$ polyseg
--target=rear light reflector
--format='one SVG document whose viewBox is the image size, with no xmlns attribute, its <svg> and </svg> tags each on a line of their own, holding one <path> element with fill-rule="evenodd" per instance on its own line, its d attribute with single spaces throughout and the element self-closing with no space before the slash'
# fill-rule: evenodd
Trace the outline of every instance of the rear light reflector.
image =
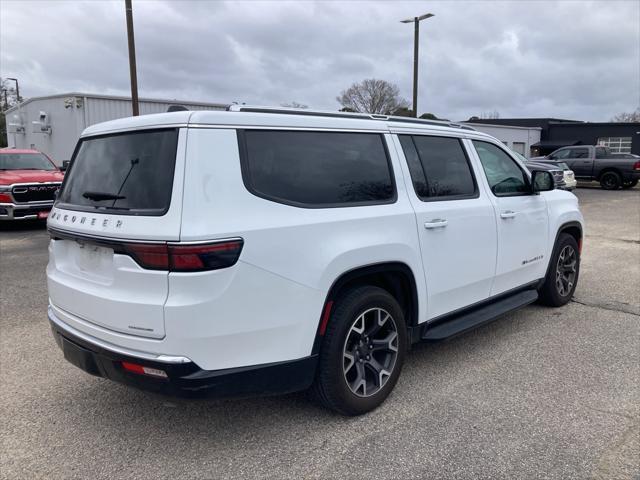
<svg viewBox="0 0 640 480">
<path fill-rule="evenodd" d="M 154 368 L 132 363 L 123 361 L 122 364 L 123 369 L 129 372 L 143 375 L 147 375 L 156 377 L 161 378 L 169 378 L 166 372 L 162 370 Z"/>
<path fill-rule="evenodd" d="M 159 270 L 167 270 L 173 272 L 185 272 L 206 271 L 230 267 L 236 263 L 242 250 L 243 244 L 243 239 L 235 239 L 210 243 L 196 244 L 124 244 L 119 248 L 113 249 L 117 253 L 123 253 L 129 255 L 143 268 Z"/>
<path fill-rule="evenodd" d="M 633 168 L 635 170 L 640 170 L 640 161 L 634 163 Z"/>
</svg>

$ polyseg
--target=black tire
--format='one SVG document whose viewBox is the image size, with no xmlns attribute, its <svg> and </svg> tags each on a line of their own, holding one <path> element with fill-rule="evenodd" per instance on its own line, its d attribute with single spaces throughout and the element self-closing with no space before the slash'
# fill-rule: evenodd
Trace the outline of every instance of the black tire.
<svg viewBox="0 0 640 480">
<path fill-rule="evenodd" d="M 622 186 L 623 189 L 629 189 L 635 187 L 638 183 L 638 179 L 635 179 L 628 182 L 624 182 Z"/>
<path fill-rule="evenodd" d="M 361 415 L 375 409 L 387 398 L 399 378 L 407 348 L 407 330 L 402 310 L 393 296 L 381 288 L 370 286 L 352 288 L 339 297 L 334 305 L 326 331 L 321 349 L 317 373 L 312 392 L 317 400 L 326 407 L 347 416 Z M 372 340 L 374 335 L 383 334 L 394 327 L 397 335 L 388 334 L 386 338 L 393 337 L 397 350 L 394 357 L 393 352 L 382 347 L 376 346 L 376 359 L 373 352 L 370 356 L 378 366 L 385 364 L 389 374 L 380 374 L 367 393 L 368 384 L 366 378 L 372 379 L 376 378 L 375 370 L 360 353 L 359 349 L 375 348 L 371 345 L 362 347 L 360 342 L 349 343 L 359 334 L 352 329 L 357 325 L 367 326 L 362 315 L 376 315 L 377 320 L 367 319 L 377 325 L 381 320 L 376 313 L 386 311 L 390 316 L 391 324 L 387 318 L 382 327 L 378 327 L 377 333 L 371 334 L 370 342 L 384 342 L 388 340 Z M 352 386 L 357 383 L 357 379 L 350 383 L 347 377 L 355 372 L 359 376 L 361 371 L 365 373 L 365 383 L 360 394 L 352 390 Z M 351 353 L 350 345 L 354 345 L 354 360 L 358 354 L 360 359 L 350 363 L 346 352 Z M 373 331 L 373 327 L 369 329 L 362 328 L 365 333 Z"/>
<path fill-rule="evenodd" d="M 562 233 L 559 236 L 551 258 L 547 274 L 544 283 L 539 291 L 540 299 L 540 303 L 548 306 L 557 307 L 562 306 L 569 302 L 573 296 L 579 278 L 580 260 L 580 253 L 577 242 L 574 237 L 568 234 Z M 566 276 L 572 277 L 566 267 L 572 262 L 567 257 L 567 252 L 573 252 L 575 259 L 574 274 L 570 281 Z M 560 258 L 564 251 L 564 255 L 563 259 Z M 563 278 L 558 279 L 559 274 Z"/>
<path fill-rule="evenodd" d="M 603 189 L 608 190 L 617 190 L 622 185 L 622 181 L 621 177 L 617 172 L 613 171 L 607 171 L 601 175 L 600 180 L 600 184 Z"/>
</svg>

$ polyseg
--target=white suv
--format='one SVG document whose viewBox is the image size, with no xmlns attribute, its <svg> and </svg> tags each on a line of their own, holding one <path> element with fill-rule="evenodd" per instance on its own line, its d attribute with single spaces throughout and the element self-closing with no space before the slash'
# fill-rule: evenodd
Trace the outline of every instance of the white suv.
<svg viewBox="0 0 640 480">
<path fill-rule="evenodd" d="M 185 396 L 269 394 L 311 389 L 325 405 L 349 416 L 376 408 L 392 391 L 411 343 L 436 340 L 461 333 L 538 299 L 556 307 L 570 301 L 578 279 L 583 222 L 575 195 L 555 189 L 549 172 L 528 171 L 498 140 L 465 126 L 405 118 L 241 107 L 229 112 L 179 112 L 123 119 L 92 126 L 83 133 L 49 220 L 50 260 L 47 269 L 50 304 L 48 313 L 54 336 L 68 361 L 90 373 L 145 389 Z"/>
</svg>

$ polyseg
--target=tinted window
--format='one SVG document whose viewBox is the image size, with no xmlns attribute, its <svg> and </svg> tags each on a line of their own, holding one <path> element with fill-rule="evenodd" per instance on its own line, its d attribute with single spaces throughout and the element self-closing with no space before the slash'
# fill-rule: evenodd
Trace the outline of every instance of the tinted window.
<svg viewBox="0 0 640 480">
<path fill-rule="evenodd" d="M 170 130 L 138 132 L 83 139 L 80 144 L 59 197 L 60 206 L 73 208 L 78 207 L 83 210 L 117 210 L 117 213 L 133 213 L 149 215 L 160 215 L 165 213 L 169 206 L 173 181 L 178 135 L 178 130 Z"/>
<path fill-rule="evenodd" d="M 525 174 L 511 157 L 505 152 L 498 147 L 490 143 L 474 140 L 473 143 L 481 162 L 489 184 L 493 193 L 497 196 L 519 195 L 529 193 L 528 180 Z"/>
<path fill-rule="evenodd" d="M 247 130 L 238 132 L 242 153 L 243 175 L 248 189 L 259 196 L 279 202 L 303 206 L 335 206 L 349 204 L 386 203 L 394 200 L 395 194 L 390 167 L 382 135 L 362 133 L 282 131 L 258 130 Z"/>
<path fill-rule="evenodd" d="M 431 197 L 467 197 L 475 195 L 476 188 L 469 164 L 459 139 L 454 138 L 427 136 L 413 136 L 401 135 L 400 139 L 410 170 L 416 193 L 420 198 Z"/>
<path fill-rule="evenodd" d="M 603 147 L 596 147 L 595 152 L 596 158 L 607 158 L 607 150 Z"/>
<path fill-rule="evenodd" d="M 566 158 L 588 158 L 589 156 L 589 150 L 585 148 L 573 148 L 575 149 L 570 149 L 570 153 L 568 157 Z"/>
<path fill-rule="evenodd" d="M 570 149 L 562 149 L 564 150 L 559 150 L 555 152 L 548 157 L 551 159 L 564 159 L 568 158 L 571 152 Z"/>
</svg>

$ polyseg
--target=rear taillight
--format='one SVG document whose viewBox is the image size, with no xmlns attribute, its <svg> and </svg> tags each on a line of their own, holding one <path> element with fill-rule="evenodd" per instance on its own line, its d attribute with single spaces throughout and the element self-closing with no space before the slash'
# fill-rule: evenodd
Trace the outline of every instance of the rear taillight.
<svg viewBox="0 0 640 480">
<path fill-rule="evenodd" d="M 230 267 L 236 263 L 242 250 L 243 244 L 243 239 L 230 240 L 210 243 L 194 244 L 123 244 L 121 248 L 115 248 L 116 253 L 123 253 L 129 255 L 141 266 L 148 269 L 165 270 L 176 272 L 183 272 L 206 271 Z"/>
<path fill-rule="evenodd" d="M 633 168 L 635 170 L 640 170 L 640 161 L 634 163 Z"/>
</svg>

